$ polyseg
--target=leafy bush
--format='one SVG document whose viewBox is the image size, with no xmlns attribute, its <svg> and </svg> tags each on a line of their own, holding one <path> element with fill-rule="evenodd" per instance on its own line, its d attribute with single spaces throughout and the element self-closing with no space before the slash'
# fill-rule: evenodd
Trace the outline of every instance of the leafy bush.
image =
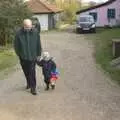
<svg viewBox="0 0 120 120">
<path fill-rule="evenodd" d="M 23 0 L 1 0 L 0 5 L 0 45 L 4 46 L 8 44 L 6 43 L 11 43 L 13 39 L 13 34 L 14 36 L 15 31 L 20 25 L 24 18 L 31 17 L 32 14 L 31 13 L 28 9 L 26 4 L 25 4 Z"/>
<path fill-rule="evenodd" d="M 80 2 L 79 4 L 77 0 L 67 0 L 69 1 L 65 0 L 67 1 L 57 0 L 56 1 L 57 6 L 64 10 L 63 15 L 62 13 L 61 20 L 65 22 L 65 23 L 72 24 L 76 19 L 76 11 L 80 9 Z"/>
</svg>

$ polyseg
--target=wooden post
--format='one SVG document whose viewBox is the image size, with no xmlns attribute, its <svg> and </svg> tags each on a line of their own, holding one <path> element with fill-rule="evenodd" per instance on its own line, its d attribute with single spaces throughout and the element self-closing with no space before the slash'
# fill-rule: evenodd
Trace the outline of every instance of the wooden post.
<svg viewBox="0 0 120 120">
<path fill-rule="evenodd" d="M 113 57 L 115 58 L 120 57 L 120 39 L 113 39 L 112 42 L 112 49 Z"/>
</svg>

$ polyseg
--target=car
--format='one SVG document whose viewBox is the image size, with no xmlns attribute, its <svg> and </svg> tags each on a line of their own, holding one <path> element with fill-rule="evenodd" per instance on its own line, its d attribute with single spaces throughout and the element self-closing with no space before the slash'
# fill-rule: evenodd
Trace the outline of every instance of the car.
<svg viewBox="0 0 120 120">
<path fill-rule="evenodd" d="M 82 15 L 78 18 L 76 26 L 76 32 L 79 33 L 86 31 L 89 32 L 95 33 L 96 31 L 96 26 L 95 21 L 93 17 L 94 16 L 88 15 Z"/>
</svg>

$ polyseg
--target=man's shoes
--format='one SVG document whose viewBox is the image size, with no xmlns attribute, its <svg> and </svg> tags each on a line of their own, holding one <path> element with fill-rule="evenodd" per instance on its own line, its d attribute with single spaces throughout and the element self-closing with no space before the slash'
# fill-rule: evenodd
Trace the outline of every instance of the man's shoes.
<svg viewBox="0 0 120 120">
<path fill-rule="evenodd" d="M 36 89 L 35 88 L 31 88 L 31 91 L 32 95 L 37 95 Z"/>
</svg>

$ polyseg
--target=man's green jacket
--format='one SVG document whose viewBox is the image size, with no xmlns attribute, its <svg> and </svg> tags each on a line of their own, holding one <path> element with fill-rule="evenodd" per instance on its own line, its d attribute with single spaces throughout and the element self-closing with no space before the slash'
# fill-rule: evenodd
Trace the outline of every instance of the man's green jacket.
<svg viewBox="0 0 120 120">
<path fill-rule="evenodd" d="M 16 54 L 22 59 L 31 61 L 36 59 L 37 57 L 41 55 L 41 50 L 42 50 L 41 46 L 40 37 L 39 33 L 34 29 L 32 29 L 28 31 L 29 30 L 24 30 L 24 28 L 21 28 L 20 30 L 16 32 L 16 34 L 14 42 L 14 46 Z"/>
</svg>

